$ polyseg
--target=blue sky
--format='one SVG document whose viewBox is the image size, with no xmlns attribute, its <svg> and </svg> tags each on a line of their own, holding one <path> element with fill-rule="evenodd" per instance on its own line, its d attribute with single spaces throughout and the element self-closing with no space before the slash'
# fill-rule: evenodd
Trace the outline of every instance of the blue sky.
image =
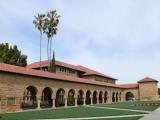
<svg viewBox="0 0 160 120">
<path fill-rule="evenodd" d="M 35 30 L 33 23 L 34 16 L 38 13 L 43 13 L 47 11 L 56 9 L 59 15 L 61 16 L 57 34 L 53 39 L 53 44 L 56 55 L 56 59 L 77 65 L 81 64 L 119 79 L 118 83 L 133 83 L 142 78 L 148 76 L 158 79 L 160 78 L 160 6 L 160 0 L 78 0 L 29 0 L 0 0 L 0 42 L 8 42 L 13 45 L 16 44 L 22 52 L 28 56 L 28 64 L 39 60 L 39 34 L 37 30 Z M 43 40 L 43 60 L 46 60 L 46 49 L 47 39 L 44 35 Z"/>
</svg>

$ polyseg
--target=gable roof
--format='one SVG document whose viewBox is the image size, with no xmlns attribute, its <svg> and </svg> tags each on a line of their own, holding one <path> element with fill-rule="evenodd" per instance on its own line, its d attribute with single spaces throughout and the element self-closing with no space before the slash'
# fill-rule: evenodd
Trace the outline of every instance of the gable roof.
<svg viewBox="0 0 160 120">
<path fill-rule="evenodd" d="M 56 60 L 55 63 L 57 66 L 60 66 L 64 67 L 78 71 L 84 72 L 83 71 L 74 65 L 73 65 L 59 61 Z M 33 63 L 28 65 L 27 68 L 39 68 L 40 66 L 40 62 L 35 62 Z M 41 67 L 47 67 L 48 65 L 48 60 L 44 60 L 46 61 L 41 61 Z"/>
<path fill-rule="evenodd" d="M 134 83 L 130 83 L 132 84 L 120 84 L 119 86 L 122 88 L 131 89 L 138 88 L 138 84 Z"/>
<path fill-rule="evenodd" d="M 142 79 L 137 82 L 139 83 L 152 82 L 158 82 L 158 81 L 154 79 L 149 77 L 146 77 Z"/>
<path fill-rule="evenodd" d="M 58 66 L 60 66 L 72 69 L 78 71 L 85 73 L 81 76 L 84 77 L 82 76 L 87 76 L 94 75 L 107 78 L 114 80 L 118 80 L 112 77 L 101 73 L 96 71 L 80 65 L 76 66 L 77 65 L 73 65 L 59 61 L 56 60 L 55 64 Z M 26 67 L 29 68 L 39 68 L 40 66 L 40 62 L 36 62 L 31 64 L 30 64 Z M 43 61 L 41 62 L 41 66 L 44 67 L 48 66 L 48 60 Z"/>
<path fill-rule="evenodd" d="M 86 72 L 81 76 L 89 76 L 94 75 L 103 77 L 115 80 L 118 80 L 112 77 L 101 73 L 96 71 L 80 65 L 78 66 L 77 67 L 84 71 Z"/>
<path fill-rule="evenodd" d="M 86 84 L 101 86 L 120 88 L 120 86 L 117 86 L 119 85 L 103 82 L 93 80 L 89 80 L 81 78 L 74 77 L 60 74 L 56 73 L 52 73 L 44 71 L 37 70 L 28 68 L 29 67 L 21 67 L 7 64 L 1 63 L 0 64 L 0 71 L 12 73 L 17 74 L 19 74 L 33 76 L 37 77 L 48 78 L 52 80 L 59 80 L 63 81 L 72 82 Z"/>
</svg>

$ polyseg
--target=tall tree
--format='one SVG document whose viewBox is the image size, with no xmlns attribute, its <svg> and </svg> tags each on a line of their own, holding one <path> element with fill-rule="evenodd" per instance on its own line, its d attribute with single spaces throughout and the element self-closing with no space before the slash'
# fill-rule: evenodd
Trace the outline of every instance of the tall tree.
<svg viewBox="0 0 160 120">
<path fill-rule="evenodd" d="M 33 20 L 33 25 L 34 23 L 36 30 L 37 28 L 40 33 L 40 68 L 41 70 L 41 66 L 42 56 L 41 58 L 42 54 L 42 49 L 41 51 L 42 47 L 42 32 L 44 28 L 44 19 L 45 15 L 43 14 L 37 14 L 39 15 L 35 16 L 35 20 Z"/>
<path fill-rule="evenodd" d="M 48 70 L 50 72 L 56 73 L 56 68 L 55 59 L 55 55 L 53 50 L 52 61 L 51 59 L 50 64 Z"/>
<path fill-rule="evenodd" d="M 21 53 L 20 49 L 19 51 L 16 45 L 12 46 L 8 46 L 10 45 L 7 43 L 4 44 L 3 42 L 1 45 L 0 43 L 0 59 L 5 63 L 14 65 L 21 66 L 23 67 L 27 65 L 27 56 L 22 54 Z"/>
<path fill-rule="evenodd" d="M 46 35 L 48 39 L 47 48 L 48 62 L 48 67 L 50 65 L 52 53 L 52 41 L 53 37 L 57 32 L 57 28 L 59 21 L 59 17 L 61 16 L 58 16 L 56 10 L 52 11 L 47 12 L 47 13 L 44 26 L 45 26 L 44 32 Z"/>
</svg>

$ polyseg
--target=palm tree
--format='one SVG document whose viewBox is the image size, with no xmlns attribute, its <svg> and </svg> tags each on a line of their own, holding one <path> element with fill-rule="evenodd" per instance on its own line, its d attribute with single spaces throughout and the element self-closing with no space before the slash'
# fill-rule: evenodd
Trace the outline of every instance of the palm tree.
<svg viewBox="0 0 160 120">
<path fill-rule="evenodd" d="M 45 25 L 44 23 L 45 28 L 44 26 L 44 31 L 46 34 L 48 39 L 47 48 L 48 62 L 48 66 L 49 66 L 52 56 L 52 39 L 54 35 L 55 35 L 57 31 L 57 27 L 59 22 L 59 17 L 61 17 L 57 15 L 56 10 L 52 11 L 47 12 L 47 16 L 46 14 L 47 18 L 45 20 Z"/>
<path fill-rule="evenodd" d="M 39 15 L 35 16 L 35 20 L 33 20 L 33 24 L 35 25 L 35 28 L 39 30 L 40 34 L 40 70 L 41 68 L 41 59 L 42 61 L 41 53 L 42 49 L 41 51 L 42 41 L 42 32 L 45 28 L 44 27 L 44 19 L 45 15 L 43 14 L 37 14 Z"/>
</svg>

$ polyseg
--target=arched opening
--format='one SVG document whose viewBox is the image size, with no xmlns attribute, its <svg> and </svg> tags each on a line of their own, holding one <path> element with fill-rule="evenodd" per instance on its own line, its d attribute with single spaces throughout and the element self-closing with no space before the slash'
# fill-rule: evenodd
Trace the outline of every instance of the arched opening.
<svg viewBox="0 0 160 120">
<path fill-rule="evenodd" d="M 28 86 L 25 90 L 23 95 L 23 99 L 21 107 L 23 108 L 21 109 L 35 109 L 37 106 L 37 99 L 36 95 L 37 93 L 37 89 L 33 86 Z"/>
<path fill-rule="evenodd" d="M 41 108 L 48 108 L 52 107 L 52 92 L 51 88 L 47 87 L 45 88 L 44 88 L 43 92 L 42 90 L 41 102 L 40 104 Z"/>
<path fill-rule="evenodd" d="M 115 101 L 118 102 L 118 92 L 116 93 L 116 97 Z"/>
<path fill-rule="evenodd" d="M 112 95 L 112 102 L 115 102 L 115 92 L 113 92 Z"/>
<path fill-rule="evenodd" d="M 104 92 L 100 91 L 99 96 L 99 103 L 102 103 L 103 101 L 103 93 Z"/>
<path fill-rule="evenodd" d="M 94 91 L 93 94 L 93 104 L 97 104 L 97 91 Z"/>
<path fill-rule="evenodd" d="M 104 103 L 107 103 L 108 98 L 108 94 L 107 90 L 104 94 Z"/>
<path fill-rule="evenodd" d="M 86 93 L 86 102 L 87 106 L 89 104 L 91 104 L 91 92 L 88 90 Z"/>
<path fill-rule="evenodd" d="M 71 91 L 70 89 L 68 93 L 67 104 L 69 106 L 74 106 L 75 104 L 75 97 L 74 99 L 75 92 L 72 88 Z"/>
<path fill-rule="evenodd" d="M 57 91 L 56 96 L 56 101 L 55 99 L 56 105 L 55 103 L 56 107 L 61 107 L 65 105 L 65 101 L 64 97 L 65 93 L 64 89 L 61 88 Z"/>
<path fill-rule="evenodd" d="M 126 95 L 126 101 L 134 101 L 134 94 L 131 92 L 127 92 Z"/>
<path fill-rule="evenodd" d="M 83 105 L 84 103 L 83 97 L 84 93 L 81 89 L 80 91 L 79 89 L 77 99 L 77 104 L 79 105 Z"/>
</svg>

